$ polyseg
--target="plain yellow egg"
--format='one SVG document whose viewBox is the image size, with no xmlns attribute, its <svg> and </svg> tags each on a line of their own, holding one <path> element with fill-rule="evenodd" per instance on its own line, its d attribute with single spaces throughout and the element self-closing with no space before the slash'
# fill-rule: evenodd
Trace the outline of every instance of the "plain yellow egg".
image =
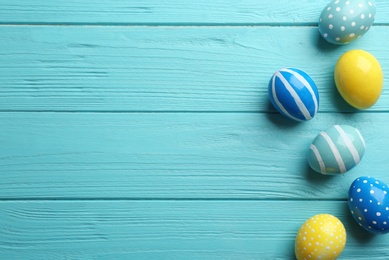
<svg viewBox="0 0 389 260">
<path fill-rule="evenodd" d="M 295 252 L 297 260 L 312 259 L 320 259 L 325 260 L 336 259 L 342 252 L 346 243 L 346 231 L 341 221 L 333 215 L 327 214 L 319 214 L 308 219 L 300 228 L 297 234 L 295 242 Z"/>
<path fill-rule="evenodd" d="M 383 86 L 383 73 L 380 65 L 377 59 L 371 54 L 362 50 L 351 50 L 342 55 L 337 62 L 334 73 L 335 83 L 339 92 L 345 101 L 355 108 L 362 109 L 366 109 L 374 105 L 380 97 Z"/>
</svg>

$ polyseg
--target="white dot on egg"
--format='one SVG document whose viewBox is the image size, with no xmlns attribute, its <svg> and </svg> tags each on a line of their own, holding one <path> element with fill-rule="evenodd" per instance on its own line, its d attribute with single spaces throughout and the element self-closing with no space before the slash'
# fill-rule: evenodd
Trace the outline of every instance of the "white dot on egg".
<svg viewBox="0 0 389 260">
<path fill-rule="evenodd" d="M 333 18 L 333 14 L 329 14 L 328 17 L 328 18 L 332 19 L 330 18 Z"/>
<path fill-rule="evenodd" d="M 359 28 L 362 30 L 366 27 L 363 25 Z"/>
<path fill-rule="evenodd" d="M 340 38 L 338 37 L 335 38 L 336 41 L 340 41 Z"/>
<path fill-rule="evenodd" d="M 372 222 L 375 226 L 377 223 L 376 221 L 372 221 Z"/>
<path fill-rule="evenodd" d="M 354 12 L 354 10 L 352 8 L 350 11 L 350 14 L 353 14 Z"/>
<path fill-rule="evenodd" d="M 374 194 L 374 190 L 370 190 L 370 194 Z M 351 36 L 351 35 L 350 34 L 350 36 Z"/>
<path fill-rule="evenodd" d="M 338 4 L 339 2 L 339 0 L 336 0 L 334 4 Z"/>
<path fill-rule="evenodd" d="M 372 6 L 372 3 L 370 2 L 367 3 L 371 6 Z"/>
<path fill-rule="evenodd" d="M 346 21 L 347 19 L 347 17 L 345 16 L 343 16 L 343 21 Z"/>
<path fill-rule="evenodd" d="M 341 31 L 344 31 L 345 30 L 345 26 L 341 26 Z"/>
<path fill-rule="evenodd" d="M 333 25 L 331 24 L 329 24 L 329 29 L 333 29 Z"/>
<path fill-rule="evenodd" d="M 386 211 L 389 211 L 389 207 L 386 207 Z"/>
<path fill-rule="evenodd" d="M 342 9 L 339 7 L 337 7 L 336 10 L 338 12 Z"/>
<path fill-rule="evenodd" d="M 371 12 L 370 14 L 369 12 L 369 18 L 373 17 L 372 16 Z"/>
<path fill-rule="evenodd" d="M 360 220 L 362 220 L 362 218 L 360 217 L 357 218 Z"/>
<path fill-rule="evenodd" d="M 381 213 L 379 212 L 376 213 L 377 216 L 381 216 Z"/>
<path fill-rule="evenodd" d="M 364 212 L 367 212 L 369 210 L 365 209 L 364 208 Z"/>
<path fill-rule="evenodd" d="M 360 18 L 363 19 L 365 18 L 365 15 L 363 14 L 361 14 Z"/>
<path fill-rule="evenodd" d="M 368 26 L 365 28 L 366 32 L 369 28 L 369 26 Z"/>
<path fill-rule="evenodd" d="M 330 11 L 331 9 L 331 7 L 329 7 L 328 6 L 327 11 Z"/>
<path fill-rule="evenodd" d="M 360 197 L 359 202 L 362 202 L 364 200 L 361 198 Z"/>
<path fill-rule="evenodd" d="M 364 180 L 363 183 L 367 183 L 367 180 Z"/>
<path fill-rule="evenodd" d="M 361 190 L 359 187 L 357 190 L 358 194 Z"/>
<path fill-rule="evenodd" d="M 351 25 L 352 26 L 354 27 L 356 24 L 355 22 L 352 22 Z"/>
<path fill-rule="evenodd" d="M 382 223 L 385 225 L 387 225 L 387 222 L 385 221 Z"/>
<path fill-rule="evenodd" d="M 346 5 L 349 5 L 350 3 L 350 1 L 348 1 L 347 0 Z"/>
<path fill-rule="evenodd" d="M 323 36 L 326 38 L 328 37 L 328 34 L 326 33 L 325 32 Z"/>
</svg>

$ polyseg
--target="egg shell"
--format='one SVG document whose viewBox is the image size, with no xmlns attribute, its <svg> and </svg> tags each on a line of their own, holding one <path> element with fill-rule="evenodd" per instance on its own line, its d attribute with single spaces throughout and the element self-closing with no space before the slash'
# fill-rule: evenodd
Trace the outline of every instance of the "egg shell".
<svg viewBox="0 0 389 260">
<path fill-rule="evenodd" d="M 389 190 L 388 186 L 382 181 L 372 177 L 363 176 L 356 179 L 351 185 L 348 194 L 348 206 L 354 218 L 358 224 L 370 233 L 379 234 L 384 234 L 389 232 L 389 195 L 388 197 Z"/>
<path fill-rule="evenodd" d="M 317 172 L 326 175 L 330 175 L 344 173 L 348 171 L 357 165 L 363 157 L 365 150 L 365 142 L 359 130 L 351 126 L 345 125 L 335 125 L 324 132 L 322 132 L 315 138 L 310 146 L 308 157 L 308 162 L 311 168 Z"/>
<path fill-rule="evenodd" d="M 332 0 L 323 10 L 319 19 L 319 30 L 322 36 L 329 42 L 335 44 L 347 44 L 363 36 L 371 27 L 373 25 L 376 13 L 376 7 L 374 1 L 358 0 Z"/>
<path fill-rule="evenodd" d="M 310 218 L 300 227 L 295 240 L 295 255 L 298 260 L 309 259 L 336 259 L 342 252 L 345 246 L 347 237 L 345 228 L 341 221 L 333 215 L 327 214 L 320 214 Z"/>
<path fill-rule="evenodd" d="M 374 105 L 380 97 L 383 87 L 384 76 L 379 61 L 371 54 L 362 50 L 352 50 L 343 54 L 339 59 L 336 65 L 334 73 L 335 83 L 340 94 L 347 103 L 358 109 L 366 109 Z"/>
<path fill-rule="evenodd" d="M 278 111 L 285 116 L 296 121 L 306 121 L 311 119 L 317 114 L 319 103 L 319 94 L 316 85 L 311 77 L 305 72 L 296 68 L 284 68 L 275 72 L 271 78 L 268 87 L 268 93 L 270 101 L 276 109 Z"/>
</svg>

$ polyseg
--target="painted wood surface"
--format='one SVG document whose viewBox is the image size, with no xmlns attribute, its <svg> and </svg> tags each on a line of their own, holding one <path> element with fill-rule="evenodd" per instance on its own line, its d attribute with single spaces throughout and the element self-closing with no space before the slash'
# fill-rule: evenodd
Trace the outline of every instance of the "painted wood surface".
<svg viewBox="0 0 389 260">
<path fill-rule="evenodd" d="M 44 0 L 26 1 L 0 0 L 0 22 L 10 24 L 102 24 L 115 25 L 119 24 L 126 25 L 207 25 L 211 24 L 230 25 L 241 25 L 252 24 L 261 25 L 265 24 L 274 25 L 316 25 L 321 11 L 329 1 L 325 0 L 318 0 L 312 1 L 308 0 L 292 1 L 288 2 L 284 0 L 265 1 L 249 0 L 216 0 L 212 1 L 204 0 L 193 1 L 189 0 L 173 0 L 169 1 L 149 0 L 136 1 L 114 0 L 105 0 L 95 1 L 89 0 L 79 1 L 75 0 L 61 1 L 48 1 Z M 376 20 L 377 24 L 387 24 L 389 20 L 389 3 L 385 0 L 375 0 L 379 13 Z"/>
<path fill-rule="evenodd" d="M 386 133 L 389 113 L 320 114 L 310 122 L 300 124 L 287 122 L 281 115 L 254 113 L 119 113 L 2 113 L 0 117 L 1 136 L 0 165 L 7 175 L 0 179 L 0 198 L 27 198 L 118 198 L 143 199 L 161 198 L 260 199 L 346 199 L 349 186 L 355 178 L 365 175 L 372 175 L 389 183 L 389 179 L 385 169 L 389 167 L 386 151 L 389 137 Z M 331 126 L 339 123 L 352 125 L 358 128 L 365 137 L 367 145 L 366 153 L 360 165 L 343 176 L 331 177 L 321 175 L 310 170 L 307 161 L 308 147 L 317 134 Z"/>
<path fill-rule="evenodd" d="M 368 252 L 368 259 L 388 259 L 389 255 L 386 237 L 369 235 L 363 233 L 348 211 L 346 201 L 319 201 L 213 201 L 26 201 L 16 202 L 2 202 L 0 238 L 0 252 L 3 257 L 11 259 L 24 258 L 29 255 L 44 259 L 87 259 L 91 258 L 106 259 L 293 259 L 295 234 L 308 215 L 320 214 L 324 211 L 338 216 L 349 232 L 343 259 L 365 259 Z"/>
<path fill-rule="evenodd" d="M 51 26 L 13 26 L 0 28 L 0 32 L 4 38 L 0 52 L 2 83 L 0 91 L 0 110 L 11 111 L 172 111 L 215 111 L 262 112 L 275 111 L 268 103 L 267 88 L 271 75 L 277 70 L 283 67 L 297 67 L 307 71 L 314 79 L 320 91 L 320 112 L 355 111 L 342 100 L 335 87 L 333 79 L 333 71 L 337 60 L 345 51 L 357 48 L 364 49 L 377 56 L 382 65 L 387 82 L 389 73 L 389 49 L 380 39 L 389 38 L 389 30 L 383 26 L 374 27 L 365 37 L 356 42 L 346 46 L 336 46 L 326 43 L 320 36 L 316 27 L 218 27 L 214 28 L 180 27 L 113 27 Z M 389 91 L 384 89 L 382 97 L 370 111 L 389 111 Z M 291 39 L 296 39 L 295 44 L 291 44 Z"/>
<path fill-rule="evenodd" d="M 89 1 L 20 1 L 0 0 L 0 179 L 0 259 L 293 259 L 294 237 L 300 225 L 313 214 L 328 213 L 338 216 L 347 228 L 348 243 L 340 259 L 389 259 L 389 236 L 372 236 L 357 226 L 347 209 L 347 191 L 351 182 L 360 175 L 372 175 L 389 183 L 387 157 L 389 117 L 389 95 L 386 87 L 377 105 L 366 111 L 355 111 L 341 99 L 333 83 L 332 73 L 338 57 L 347 50 L 359 48 L 373 53 L 382 64 L 385 76 L 389 69 L 389 54 L 385 42 L 389 35 L 389 2 L 377 0 L 377 17 L 375 25 L 363 38 L 347 46 L 332 46 L 321 39 L 317 30 L 318 16 L 328 1 L 256 1 L 252 0 L 198 1 Z M 368 144 L 364 159 L 356 168 L 342 176 L 328 177 L 312 172 L 307 165 L 306 156 L 309 145 L 317 134 L 335 124 L 350 124 L 360 129 Z M 267 84 L 274 70 L 294 65 L 309 72 L 318 85 L 321 99 L 319 113 L 311 122 L 292 123 L 274 111 L 267 98 Z"/>
</svg>

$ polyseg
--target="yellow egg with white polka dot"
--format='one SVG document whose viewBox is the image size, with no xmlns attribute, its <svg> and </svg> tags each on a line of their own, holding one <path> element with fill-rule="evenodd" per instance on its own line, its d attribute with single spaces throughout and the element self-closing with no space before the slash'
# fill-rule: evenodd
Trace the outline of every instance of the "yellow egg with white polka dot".
<svg viewBox="0 0 389 260">
<path fill-rule="evenodd" d="M 383 81 L 384 79 L 382 69 L 377 59 L 371 53 L 361 50 L 352 50 L 343 54 L 339 59 L 336 65 L 334 75 L 336 85 L 339 92 L 346 102 L 358 109 L 366 109 L 374 105 L 380 97 L 383 87 Z"/>
<path fill-rule="evenodd" d="M 346 231 L 341 221 L 333 215 L 327 214 L 320 214 L 312 217 L 305 222 L 300 228 L 297 234 L 295 242 L 295 252 L 297 260 L 320 259 L 325 260 L 336 259 L 342 252 L 346 243 Z"/>
</svg>

